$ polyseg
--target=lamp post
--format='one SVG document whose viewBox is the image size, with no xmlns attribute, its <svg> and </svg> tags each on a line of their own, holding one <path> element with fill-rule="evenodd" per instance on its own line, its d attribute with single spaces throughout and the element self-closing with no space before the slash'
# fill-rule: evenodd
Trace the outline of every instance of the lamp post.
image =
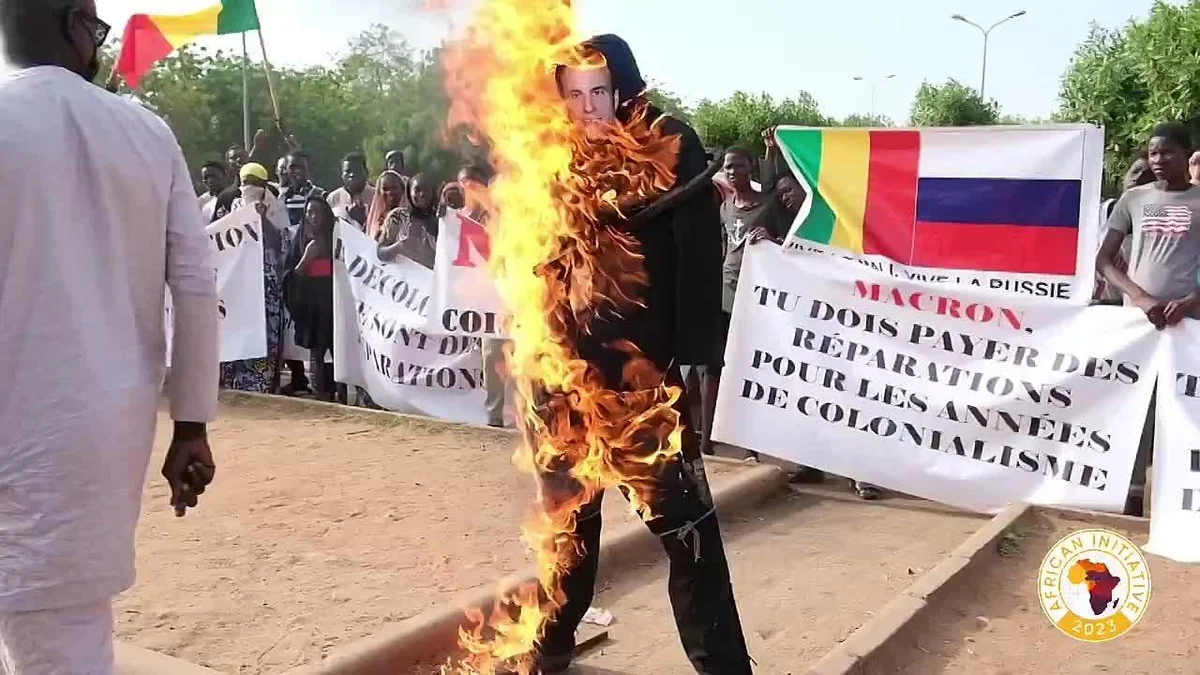
<svg viewBox="0 0 1200 675">
<path fill-rule="evenodd" d="M 972 26 L 979 30 L 983 35 L 983 48 L 982 69 L 980 89 L 980 99 L 985 98 L 985 93 L 987 66 L 988 44 L 990 34 L 992 30 L 1009 21 L 1025 15 L 1026 11 L 1022 10 L 1011 15 L 993 24 L 989 27 L 985 29 L 981 25 L 969 20 L 960 14 L 952 15 L 952 19 Z"/>
<path fill-rule="evenodd" d="M 895 74 L 890 74 L 879 80 L 869 80 L 862 76 L 857 75 L 852 77 L 853 80 L 867 83 L 870 88 L 871 96 L 871 105 L 870 112 L 872 120 L 875 120 L 876 110 L 876 91 L 878 86 L 882 83 L 895 77 Z"/>
</svg>

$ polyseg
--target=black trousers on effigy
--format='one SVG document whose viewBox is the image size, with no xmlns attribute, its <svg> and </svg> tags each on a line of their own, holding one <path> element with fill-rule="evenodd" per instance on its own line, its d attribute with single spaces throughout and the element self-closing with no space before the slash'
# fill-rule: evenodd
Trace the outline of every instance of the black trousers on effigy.
<svg viewBox="0 0 1200 675">
<path fill-rule="evenodd" d="M 668 590 L 679 635 L 688 659 L 700 675 L 746 675 L 753 672 L 733 593 L 729 569 L 694 427 L 690 424 L 686 397 L 676 403 L 684 425 L 682 453 L 662 467 L 647 498 L 653 518 L 645 524 L 659 537 L 670 564 Z M 563 661 L 575 648 L 575 631 L 592 602 L 598 570 L 602 523 L 600 494 L 579 513 L 574 534 L 584 551 L 583 559 L 562 579 L 567 601 L 548 628 L 538 651 L 548 661 Z M 562 473 L 540 475 L 544 493 L 550 500 L 580 488 Z M 667 381 L 683 385 L 678 369 L 672 367 Z"/>
</svg>

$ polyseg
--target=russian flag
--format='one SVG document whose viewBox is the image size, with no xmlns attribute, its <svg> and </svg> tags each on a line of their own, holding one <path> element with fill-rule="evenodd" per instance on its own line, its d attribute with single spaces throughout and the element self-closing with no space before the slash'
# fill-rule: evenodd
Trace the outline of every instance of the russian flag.
<svg viewBox="0 0 1200 675">
<path fill-rule="evenodd" d="M 934 268 L 1073 276 L 1076 271 L 1084 171 L 1081 163 L 1063 160 L 1083 153 L 1084 137 L 1082 133 L 1063 133 L 1061 129 L 982 129 L 882 130 L 781 128 L 776 138 L 798 177 L 811 190 L 796 233 L 803 238 L 844 248 L 856 253 L 877 254 L 906 265 Z"/>
</svg>

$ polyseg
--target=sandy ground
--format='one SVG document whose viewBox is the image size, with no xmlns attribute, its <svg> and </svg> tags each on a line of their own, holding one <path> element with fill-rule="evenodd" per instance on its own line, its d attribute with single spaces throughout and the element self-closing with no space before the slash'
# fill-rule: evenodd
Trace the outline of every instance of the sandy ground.
<svg viewBox="0 0 1200 675">
<path fill-rule="evenodd" d="M 799 673 L 865 622 L 878 609 L 982 525 L 984 519 L 916 500 L 898 497 L 876 502 L 863 502 L 845 495 L 842 483 L 831 482 L 819 489 L 834 497 L 821 498 L 806 494 L 788 494 L 765 505 L 758 511 L 723 519 L 722 527 L 744 631 L 758 673 L 777 675 Z M 613 579 L 604 580 L 594 605 L 610 610 L 615 616 L 608 643 L 586 654 L 572 670 L 573 675 L 685 675 L 693 672 L 680 646 L 667 595 L 667 568 L 664 560 L 621 572 Z"/>
<path fill-rule="evenodd" d="M 821 499 L 805 494 L 793 494 L 770 503 L 759 512 L 725 520 L 722 524 L 744 631 L 758 673 L 777 675 L 798 673 L 871 617 L 871 611 L 881 607 L 979 527 L 982 519 L 902 497 L 871 503 L 848 499 Z M 595 604 L 611 610 L 617 619 L 610 631 L 611 642 L 583 658 L 578 673 L 682 675 L 693 672 L 679 643 L 667 595 L 666 565 L 661 565 L 619 578 L 602 591 Z"/>
<path fill-rule="evenodd" d="M 390 423 L 354 413 L 298 413 L 289 405 L 227 405 L 209 433 L 218 466 L 217 479 L 197 510 L 178 520 L 169 508 L 166 484 L 158 474 L 171 427 L 163 417 L 148 479 L 138 542 L 139 582 L 117 601 L 119 639 L 229 673 L 274 673 L 319 660 L 337 645 L 378 632 L 384 624 L 399 621 L 526 567 L 518 526 L 532 495 L 532 485 L 511 463 L 514 435 L 398 419 Z M 606 523 L 615 528 L 637 519 L 617 494 L 606 499 Z M 713 463 L 708 471 L 716 483 L 731 469 Z"/>
<path fill-rule="evenodd" d="M 1055 629 L 1042 612 L 1036 594 L 1037 569 L 1050 546 L 1061 537 L 1077 529 L 1106 526 L 1040 516 L 1033 527 L 1025 529 L 1016 555 L 999 558 L 977 575 L 954 587 L 947 597 L 939 599 L 930 617 L 912 626 L 906 634 L 908 646 L 892 650 L 866 670 L 867 675 L 1025 675 L 1090 675 L 1098 673 L 1129 675 L 1193 675 L 1200 671 L 1196 658 L 1200 657 L 1200 612 L 1195 611 L 1200 597 L 1200 566 L 1175 563 L 1157 556 L 1148 556 L 1153 586 L 1145 617 L 1128 633 L 1110 642 L 1091 644 L 1074 640 Z M 1145 543 L 1146 534 L 1126 531 L 1125 535 L 1138 544 Z"/>
</svg>

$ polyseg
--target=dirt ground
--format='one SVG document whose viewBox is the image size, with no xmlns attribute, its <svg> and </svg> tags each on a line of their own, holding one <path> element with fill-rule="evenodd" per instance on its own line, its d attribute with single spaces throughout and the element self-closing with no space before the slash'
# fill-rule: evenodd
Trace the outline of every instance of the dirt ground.
<svg viewBox="0 0 1200 675">
<path fill-rule="evenodd" d="M 985 519 L 913 499 L 894 497 L 878 502 L 863 502 L 850 497 L 841 482 L 830 481 L 820 489 L 835 498 L 822 498 L 806 494 L 787 494 L 757 510 L 721 520 L 743 627 L 758 674 L 781 675 L 801 672 L 870 618 L 872 610 L 878 609 L 977 529 Z M 621 570 L 616 578 L 603 581 L 594 605 L 610 610 L 615 615 L 608 642 L 585 655 L 572 670 L 572 675 L 685 675 L 693 672 L 680 646 L 667 594 L 667 568 L 664 561 L 632 570 Z"/>
<path fill-rule="evenodd" d="M 867 675 L 1023 675 L 1030 672 L 1048 675 L 1091 675 L 1099 672 L 1126 675 L 1193 675 L 1199 671 L 1200 643 L 1196 638 L 1200 631 L 1200 566 L 1181 564 L 1147 554 L 1153 588 L 1144 617 L 1130 632 L 1109 642 L 1090 644 L 1071 639 L 1054 628 L 1041 610 L 1036 593 L 1037 569 L 1051 544 L 1078 528 L 1107 527 L 1040 515 L 1031 527 L 1016 531 L 1024 536 L 1015 555 L 999 558 L 976 575 L 954 586 L 945 598 L 939 598 L 932 613 L 905 631 L 906 647 L 892 649 L 866 669 Z M 1146 532 L 1123 532 L 1134 543 L 1145 544 Z"/>
<path fill-rule="evenodd" d="M 291 404 L 238 404 L 222 408 L 220 420 L 209 428 L 218 467 L 217 479 L 197 510 L 178 520 L 169 507 L 167 486 L 158 473 L 170 432 L 169 420 L 160 416 L 155 455 L 150 469 L 138 539 L 139 583 L 117 601 L 119 639 L 232 674 L 274 673 L 319 660 L 335 646 L 378 632 L 384 624 L 404 619 L 525 568 L 526 552 L 519 539 L 519 524 L 532 495 L 532 484 L 511 463 L 514 435 L 397 418 L 390 422 L 352 412 L 298 413 Z M 605 521 L 612 529 L 637 519 L 618 495 L 606 499 Z M 729 475 L 730 468 L 712 463 L 708 470 L 715 484 Z"/>
</svg>

